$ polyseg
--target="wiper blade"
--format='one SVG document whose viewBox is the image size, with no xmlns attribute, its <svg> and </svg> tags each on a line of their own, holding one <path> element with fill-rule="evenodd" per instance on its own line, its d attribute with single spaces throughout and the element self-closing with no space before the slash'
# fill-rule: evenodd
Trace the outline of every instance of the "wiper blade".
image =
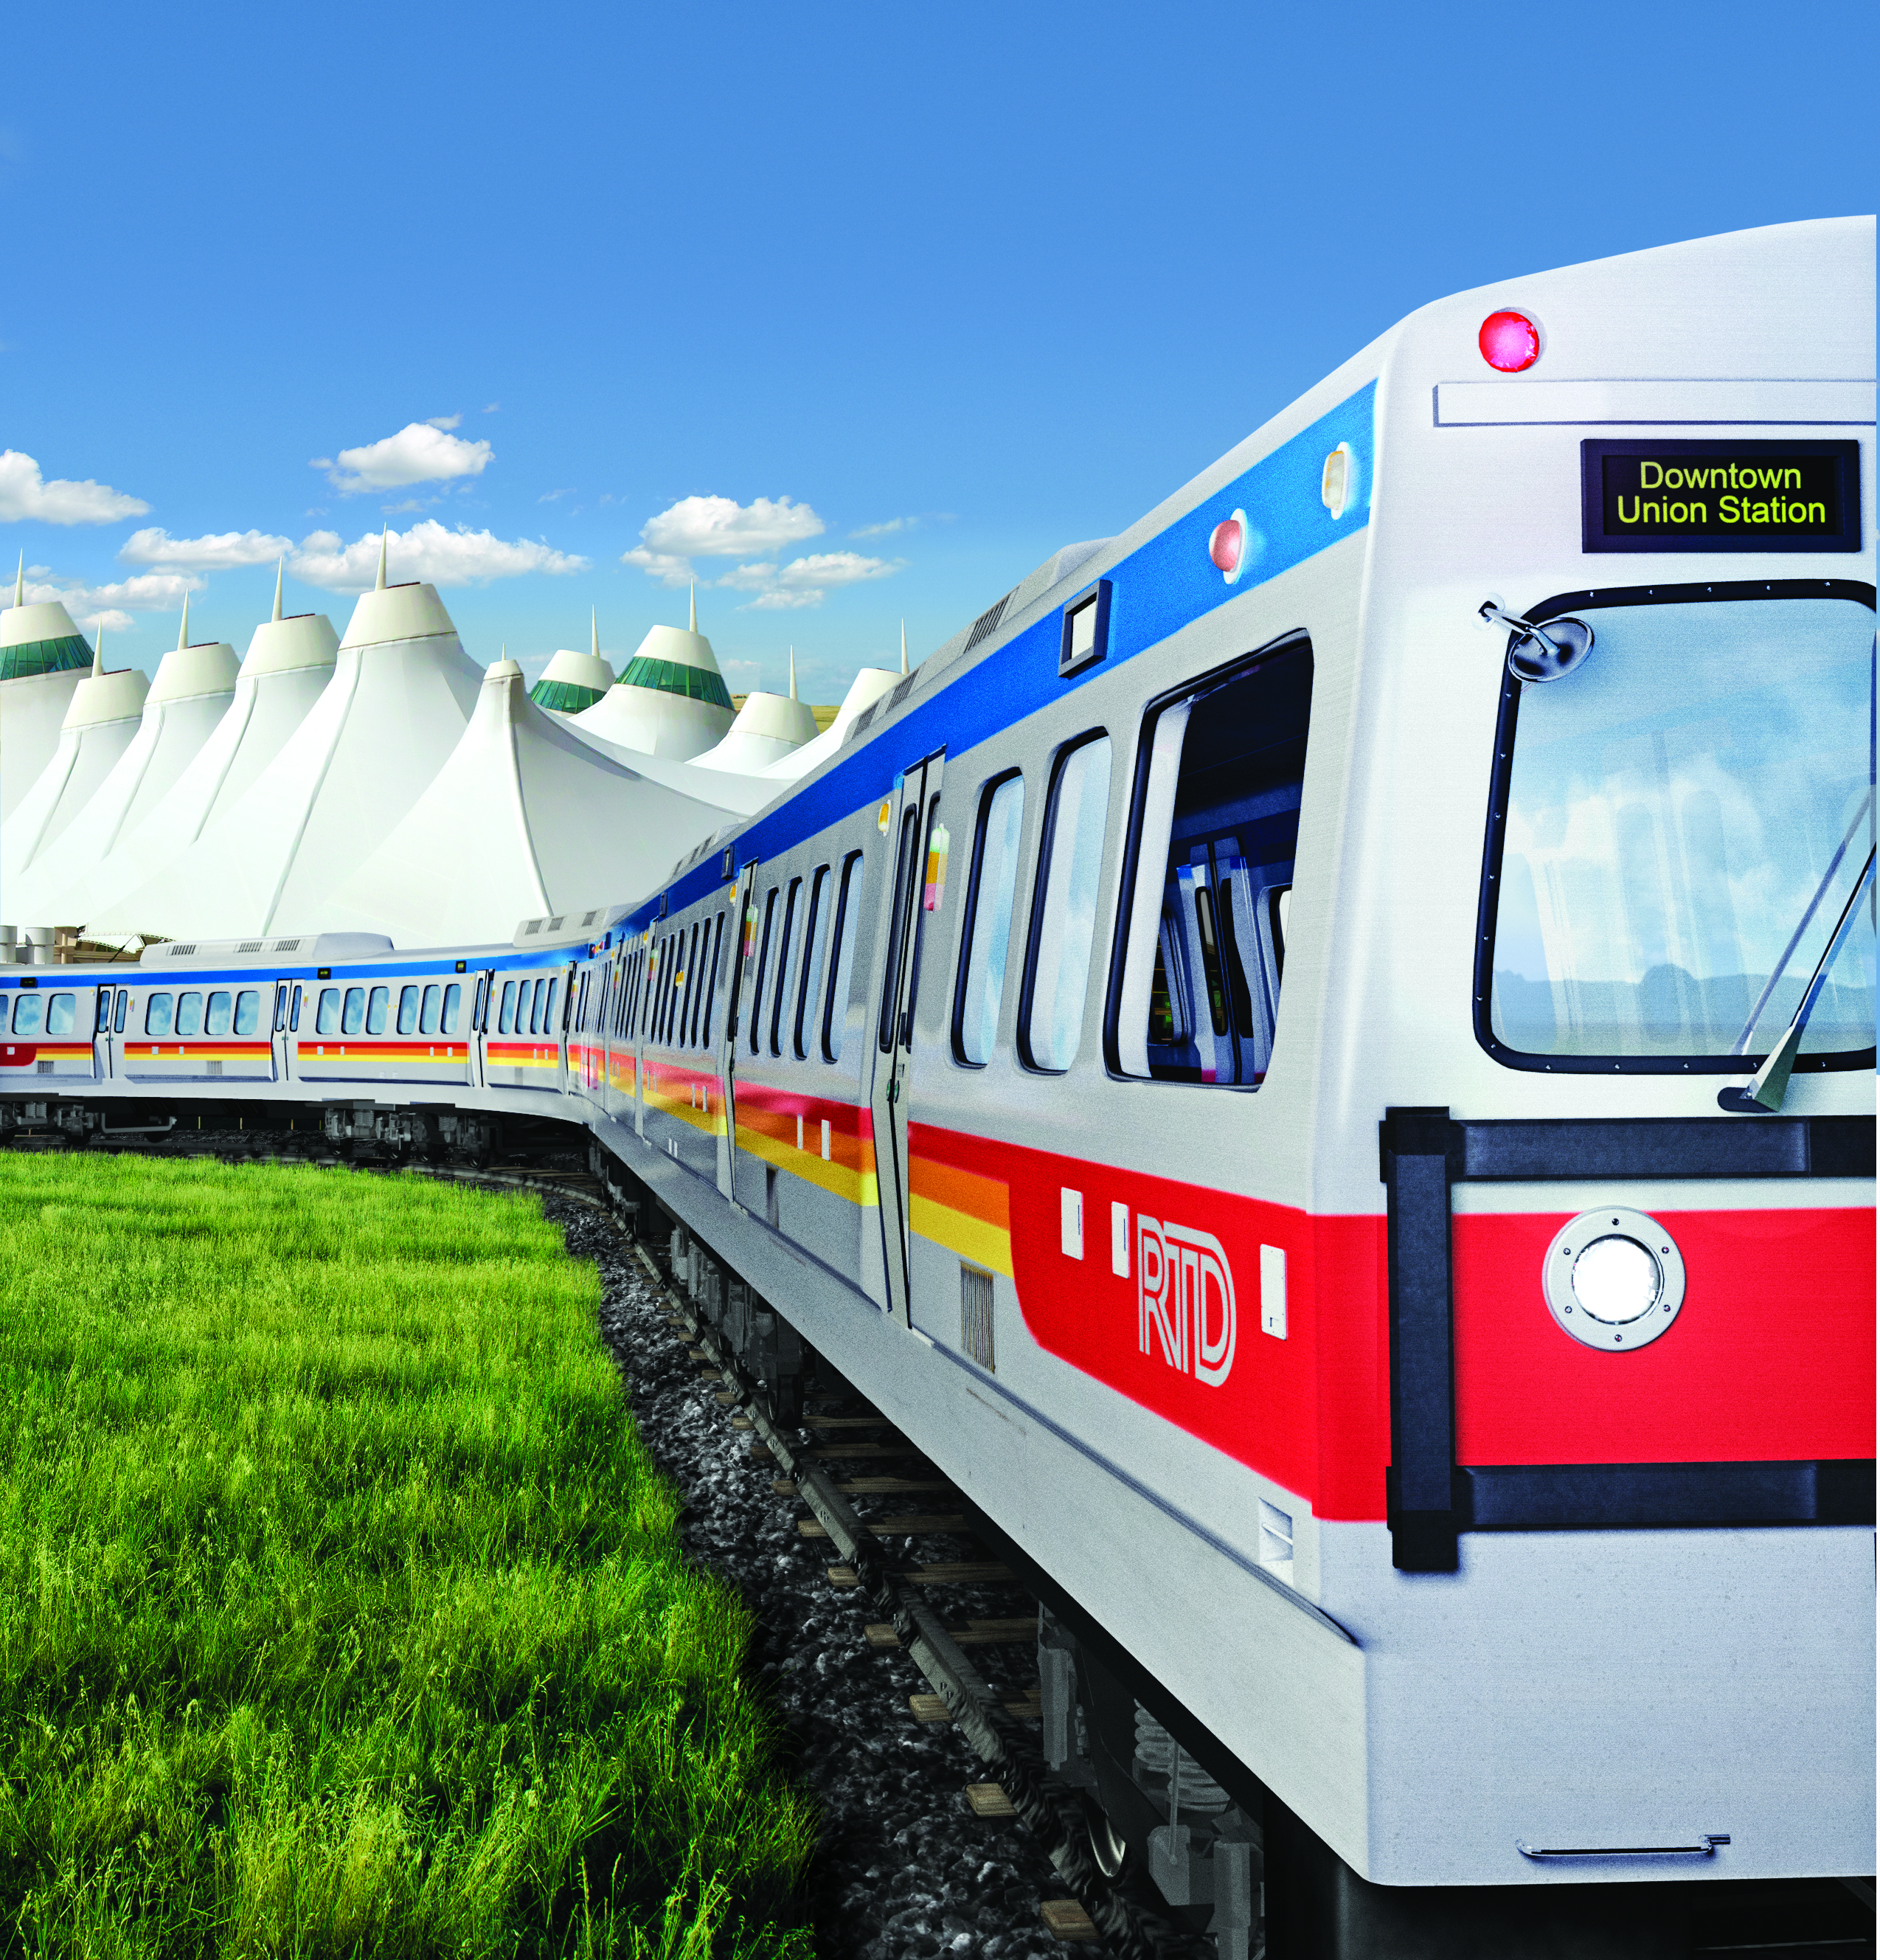
<svg viewBox="0 0 1880 1960">
<path fill-rule="evenodd" d="M 1871 784 L 1842 839 L 1742 1029 L 1728 1052 L 1747 1055 L 1756 1027 L 1773 994 L 1788 969 L 1789 964 L 1828 891 L 1872 802 L 1874 791 Z"/>
<path fill-rule="evenodd" d="M 1742 1089 L 1726 1089 L 1717 1098 L 1720 1106 L 1737 1112 L 1780 1111 L 1804 1032 L 1834 960 L 1844 943 L 1856 915 L 1858 902 L 1875 871 L 1875 850 L 1871 845 L 1866 863 L 1806 988 L 1796 1015 L 1783 1038 L 1751 1081 Z"/>
</svg>

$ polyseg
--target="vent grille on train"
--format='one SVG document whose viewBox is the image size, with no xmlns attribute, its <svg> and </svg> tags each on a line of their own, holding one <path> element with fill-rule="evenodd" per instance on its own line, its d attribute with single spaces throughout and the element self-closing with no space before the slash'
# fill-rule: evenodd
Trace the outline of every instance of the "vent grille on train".
<svg viewBox="0 0 1880 1960">
<path fill-rule="evenodd" d="M 555 917 L 549 919 L 546 922 L 546 929 L 552 931 L 561 930 L 564 924 L 564 919 L 561 917 Z"/>
<path fill-rule="evenodd" d="M 524 937 L 531 937 L 538 935 L 542 929 L 542 921 L 538 919 L 529 921 L 524 928 Z"/>
<path fill-rule="evenodd" d="M 901 704 L 911 691 L 919 676 L 917 672 L 911 673 L 899 682 L 889 698 L 888 706 L 890 711 Z"/>
<path fill-rule="evenodd" d="M 301 949 L 302 939 L 299 937 L 278 938 L 275 942 L 272 950 L 278 953 L 294 952 Z"/>
<path fill-rule="evenodd" d="M 969 1357 L 990 1372 L 995 1370 L 993 1306 L 993 1278 L 990 1272 L 962 1263 L 961 1268 L 962 1349 Z"/>
<path fill-rule="evenodd" d="M 976 620 L 969 635 L 965 651 L 969 652 L 998 628 L 1012 594 L 1008 593 Z"/>
<path fill-rule="evenodd" d="M 179 958 L 193 956 L 198 950 L 195 943 L 175 943 L 168 948 L 169 957 Z"/>
<path fill-rule="evenodd" d="M 261 952 L 263 949 L 264 942 L 259 939 L 241 941 L 236 948 L 237 953 L 249 953 Z"/>
<path fill-rule="evenodd" d="M 871 704 L 857 717 L 851 728 L 848 740 L 857 740 L 876 717 L 880 702 Z"/>
</svg>

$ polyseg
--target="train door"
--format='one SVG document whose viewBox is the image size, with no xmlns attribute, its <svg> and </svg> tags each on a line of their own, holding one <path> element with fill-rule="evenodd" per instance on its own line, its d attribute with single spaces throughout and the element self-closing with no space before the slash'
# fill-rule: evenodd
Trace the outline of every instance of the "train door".
<svg viewBox="0 0 1880 1960">
<path fill-rule="evenodd" d="M 278 980 L 273 990 L 270 1035 L 272 1077 L 275 1080 L 285 1080 L 288 1075 L 288 1045 L 290 1037 L 288 1023 L 293 989 L 289 982 Z"/>
<path fill-rule="evenodd" d="M 893 879 L 883 880 L 885 911 L 876 943 L 886 948 L 881 969 L 870 1099 L 888 1309 L 905 1323 L 909 1323 L 908 1248 L 908 1186 L 907 1088 L 924 922 L 927 912 L 922 898 L 933 877 L 930 861 L 943 756 L 937 753 L 902 773 L 885 807 L 895 868 Z"/>
<path fill-rule="evenodd" d="M 97 990 L 94 1042 L 94 1072 L 96 1080 L 108 1080 L 113 1074 L 111 1023 L 116 996 L 122 991 L 110 985 L 100 985 Z"/>
<path fill-rule="evenodd" d="M 729 1200 L 736 1201 L 735 1179 L 737 1156 L 735 1057 L 741 1002 L 745 996 L 746 966 L 752 956 L 756 923 L 755 882 L 758 868 L 754 861 L 743 867 L 736 889 L 733 910 L 733 931 L 740 936 L 730 951 L 726 1001 L 718 1019 L 715 1064 L 724 1118 L 724 1135 L 719 1155 L 719 1188 Z"/>
</svg>

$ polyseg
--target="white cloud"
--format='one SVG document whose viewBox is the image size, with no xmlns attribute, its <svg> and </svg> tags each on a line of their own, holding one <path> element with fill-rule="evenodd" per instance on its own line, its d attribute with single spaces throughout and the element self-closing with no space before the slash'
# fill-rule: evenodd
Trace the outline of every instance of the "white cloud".
<svg viewBox="0 0 1880 1960">
<path fill-rule="evenodd" d="M 637 565 L 668 588 L 683 589 L 696 577 L 689 558 L 654 552 L 639 546 L 622 554 L 622 562 Z"/>
<path fill-rule="evenodd" d="M 425 519 L 402 533 L 389 533 L 388 577 L 396 583 L 418 580 L 444 587 L 460 587 L 532 572 L 562 575 L 587 569 L 587 559 L 561 552 L 538 540 L 503 541 L 486 530 L 450 530 L 434 519 Z M 291 570 L 304 581 L 332 591 L 355 592 L 370 588 L 376 578 L 380 537 L 370 532 L 347 546 L 336 532 L 324 530 L 310 533 L 289 559 Z"/>
<path fill-rule="evenodd" d="M 889 561 L 844 551 L 799 557 L 781 567 L 758 562 L 740 566 L 717 582 L 721 585 L 758 594 L 744 609 L 797 609 L 821 605 L 828 590 L 889 576 L 903 568 L 902 561 Z"/>
<path fill-rule="evenodd" d="M 469 441 L 430 423 L 412 423 L 395 434 L 367 445 L 339 450 L 336 466 L 328 458 L 314 458 L 310 466 L 326 469 L 334 486 L 346 494 L 479 475 L 493 458 L 493 451 L 488 441 Z"/>
<path fill-rule="evenodd" d="M 291 539 L 254 530 L 206 535 L 192 539 L 170 539 L 162 527 L 145 527 L 134 533 L 117 553 L 122 562 L 189 570 L 215 570 L 248 566 L 271 561 L 292 550 Z"/>
<path fill-rule="evenodd" d="M 39 463 L 29 455 L 9 449 L 0 452 L 0 521 L 33 520 L 64 525 L 103 523 L 147 514 L 148 504 L 92 480 L 43 479 Z"/>
<path fill-rule="evenodd" d="M 443 431 L 453 431 L 460 426 L 463 418 L 460 412 L 443 416 L 427 418 L 427 426 Z"/>
<path fill-rule="evenodd" d="M 850 537 L 857 539 L 890 535 L 915 527 L 918 519 L 908 517 L 897 517 L 886 521 L 861 527 L 849 533 Z"/>
<path fill-rule="evenodd" d="M 537 500 L 540 502 L 553 502 L 564 497 L 576 494 L 575 485 L 556 488 L 542 494 Z"/>
<path fill-rule="evenodd" d="M 30 568 L 25 591 L 28 603 L 62 602 L 76 621 L 103 614 L 107 626 L 120 628 L 131 625 L 130 612 L 176 611 L 180 608 L 185 593 L 204 590 L 205 581 L 186 572 L 160 571 L 142 574 L 98 587 L 77 581 L 37 580 L 32 574 L 44 568 Z"/>
<path fill-rule="evenodd" d="M 761 498 L 743 507 L 728 498 L 692 496 L 680 500 L 642 527 L 643 544 L 654 552 L 680 556 L 732 556 L 773 553 L 821 534 L 825 527 L 822 519 L 806 504 Z"/>
</svg>

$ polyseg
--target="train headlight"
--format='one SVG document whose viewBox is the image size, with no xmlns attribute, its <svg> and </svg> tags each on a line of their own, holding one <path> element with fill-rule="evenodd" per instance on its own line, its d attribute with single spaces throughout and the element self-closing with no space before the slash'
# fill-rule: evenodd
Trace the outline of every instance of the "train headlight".
<svg viewBox="0 0 1880 1960">
<path fill-rule="evenodd" d="M 1660 1337 L 1675 1320 L 1683 1302 L 1686 1283 L 1681 1255 L 1669 1233 L 1647 1214 L 1625 1208 L 1613 1207 L 1582 1214 L 1560 1230 L 1549 1247 L 1543 1272 L 1544 1293 L 1551 1312 L 1563 1332 L 1584 1344 L 1617 1352 L 1641 1347 Z"/>
</svg>

